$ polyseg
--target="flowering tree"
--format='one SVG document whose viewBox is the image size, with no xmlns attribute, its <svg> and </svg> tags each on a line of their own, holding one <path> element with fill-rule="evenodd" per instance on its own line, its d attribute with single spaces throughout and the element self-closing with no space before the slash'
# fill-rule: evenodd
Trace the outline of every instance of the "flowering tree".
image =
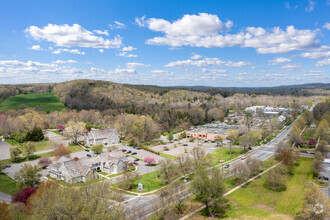
<svg viewBox="0 0 330 220">
<path fill-rule="evenodd" d="M 65 127 L 62 125 L 57 125 L 56 129 L 59 131 L 61 131 L 65 130 Z"/>
<path fill-rule="evenodd" d="M 52 159 L 51 161 L 50 157 L 43 157 L 39 159 L 38 164 L 40 166 L 43 168 L 45 168 L 51 164 L 52 163 Z"/>
<path fill-rule="evenodd" d="M 28 198 L 36 192 L 36 188 L 30 187 L 31 186 L 27 187 L 19 191 L 14 195 L 12 197 L 12 203 L 21 202 L 25 204 L 27 203 Z"/>
<path fill-rule="evenodd" d="M 311 145 L 315 146 L 317 143 L 317 141 L 312 138 L 310 138 L 308 144 Z"/>
<path fill-rule="evenodd" d="M 144 160 L 144 162 L 148 164 L 149 165 L 157 163 L 156 162 L 154 158 L 150 157 L 145 157 Z"/>
</svg>

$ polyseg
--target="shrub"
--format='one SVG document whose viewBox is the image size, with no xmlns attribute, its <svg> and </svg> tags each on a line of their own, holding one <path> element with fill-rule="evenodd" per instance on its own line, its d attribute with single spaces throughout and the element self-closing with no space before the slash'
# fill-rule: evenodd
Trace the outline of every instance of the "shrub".
<svg viewBox="0 0 330 220">
<path fill-rule="evenodd" d="M 26 137 L 26 135 L 24 133 L 18 132 L 17 131 L 13 133 L 10 135 L 10 138 L 15 140 L 20 143 L 23 143 L 25 141 Z"/>
<path fill-rule="evenodd" d="M 27 200 L 36 192 L 36 188 L 31 187 L 27 187 L 21 190 L 16 192 L 16 194 L 12 196 L 12 203 L 21 202 L 25 204 L 27 204 Z"/>
<path fill-rule="evenodd" d="M 43 157 L 39 159 L 38 164 L 40 167 L 45 168 L 51 164 L 52 164 L 52 159 L 51 161 L 50 157 Z"/>
<path fill-rule="evenodd" d="M 309 145 L 311 145 L 315 146 L 317 143 L 317 141 L 312 138 L 310 138 L 308 142 Z"/>
</svg>

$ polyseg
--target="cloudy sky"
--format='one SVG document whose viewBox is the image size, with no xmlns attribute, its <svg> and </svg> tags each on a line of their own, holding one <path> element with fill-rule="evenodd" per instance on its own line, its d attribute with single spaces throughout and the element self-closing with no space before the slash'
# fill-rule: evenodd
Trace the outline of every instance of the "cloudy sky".
<svg viewBox="0 0 330 220">
<path fill-rule="evenodd" d="M 271 86 L 319 82 L 330 83 L 330 0 L 265 1 L 261 0 L 146 0 L 99 0 L 95 1 L 45 0 L 33 1 L 0 0 L 0 84 L 15 83 L 59 82 L 82 78 L 106 80 L 120 83 L 143 84 L 150 84 L 166 86 L 181 85 L 198 85 L 227 87 L 236 86 Z"/>
</svg>

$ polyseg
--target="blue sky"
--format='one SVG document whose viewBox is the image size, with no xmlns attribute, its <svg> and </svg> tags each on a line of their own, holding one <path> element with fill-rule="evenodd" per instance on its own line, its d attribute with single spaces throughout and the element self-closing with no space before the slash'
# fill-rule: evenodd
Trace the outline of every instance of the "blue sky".
<svg viewBox="0 0 330 220">
<path fill-rule="evenodd" d="M 224 87 L 239 86 L 253 87 L 297 84 L 317 82 L 330 83 L 330 0 L 269 1 L 255 0 L 199 0 L 173 0 L 160 1 L 150 0 L 64 1 L 57 0 L 41 1 L 14 1 L 0 0 L 0 84 L 13 83 L 59 82 L 77 79 L 94 79 L 107 80 L 120 83 L 149 84 L 165 86 L 184 85 L 199 85 Z"/>
</svg>

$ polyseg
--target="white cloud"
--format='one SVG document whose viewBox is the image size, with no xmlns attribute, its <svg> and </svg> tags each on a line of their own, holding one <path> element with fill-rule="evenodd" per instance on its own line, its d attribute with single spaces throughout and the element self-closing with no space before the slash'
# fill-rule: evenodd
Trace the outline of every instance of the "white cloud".
<svg viewBox="0 0 330 220">
<path fill-rule="evenodd" d="M 133 69 L 137 67 L 148 67 L 151 65 L 147 64 L 140 63 L 134 62 L 129 62 L 131 63 L 127 63 L 126 65 L 128 69 Z"/>
<path fill-rule="evenodd" d="M 202 58 L 202 56 L 197 54 L 193 54 L 195 55 L 191 56 L 191 60 L 192 58 L 193 60 Z"/>
<path fill-rule="evenodd" d="M 277 57 L 272 60 L 267 61 L 271 64 L 269 65 L 276 65 L 282 63 L 289 62 L 292 60 L 289 58 L 281 57 Z"/>
<path fill-rule="evenodd" d="M 71 63 L 77 63 L 77 61 L 73 60 L 57 60 L 55 61 L 54 62 L 54 63 L 59 64 L 71 64 L 69 63 L 73 64 Z"/>
<path fill-rule="evenodd" d="M 149 72 L 152 72 L 150 73 L 161 74 L 167 74 L 170 72 L 167 70 L 153 70 Z"/>
<path fill-rule="evenodd" d="M 75 47 L 98 48 L 107 48 L 105 49 L 114 48 L 119 48 L 122 44 L 121 36 L 117 36 L 113 39 L 105 39 L 99 36 L 96 36 L 91 32 L 85 29 L 78 24 L 74 24 L 70 26 L 66 24 L 63 25 L 49 24 L 41 28 L 34 26 L 30 26 L 24 31 L 35 40 L 45 40 L 53 43 L 57 46 L 66 47 Z"/>
<path fill-rule="evenodd" d="M 162 32 L 166 35 L 148 39 L 145 43 L 152 45 L 168 45 L 172 47 L 190 46 L 193 47 L 204 47 L 208 48 L 217 47 L 230 47 L 239 46 L 243 48 L 248 47 L 256 49 L 258 53 L 264 54 L 277 53 L 285 53 L 300 50 L 310 49 L 319 47 L 319 41 L 316 37 L 316 31 L 308 30 L 299 30 L 292 26 L 288 26 L 285 30 L 275 27 L 269 31 L 260 27 L 248 27 L 243 31 L 233 34 L 219 34 L 219 32 L 230 29 L 232 22 L 230 21 L 224 23 L 215 15 L 201 13 L 197 15 L 185 15 L 180 19 L 172 23 L 166 20 L 154 18 L 146 19 L 144 17 L 135 19 L 140 26 L 146 27 L 153 31 Z"/>
<path fill-rule="evenodd" d="M 241 72 L 243 73 L 238 73 L 235 75 L 241 76 L 245 76 L 249 75 L 245 72 Z"/>
<path fill-rule="evenodd" d="M 168 21 L 163 19 L 151 18 L 145 21 L 149 29 L 158 32 L 162 32 L 167 35 L 174 36 L 188 36 L 192 35 L 197 36 L 207 36 L 217 34 L 218 32 L 227 30 L 231 28 L 233 24 L 231 20 L 224 23 L 219 19 L 217 15 L 210 14 L 204 13 L 200 13 L 197 15 L 185 15 L 180 19 L 173 22 L 172 23 Z"/>
<path fill-rule="evenodd" d="M 328 58 L 317 62 L 315 65 L 315 66 L 320 67 L 330 65 L 330 58 Z"/>
<path fill-rule="evenodd" d="M 66 49 L 58 49 L 52 52 L 52 54 L 61 54 L 63 52 L 67 52 L 73 54 L 85 55 L 85 52 L 82 52 L 77 49 L 68 49 L 64 48 Z"/>
<path fill-rule="evenodd" d="M 311 59 L 316 59 L 328 57 L 330 56 L 330 50 L 328 51 L 323 51 L 309 52 L 303 53 L 299 55 L 301 57 Z"/>
<path fill-rule="evenodd" d="M 227 70 L 215 69 L 209 69 L 203 68 L 202 71 L 204 73 L 219 74 L 221 74 L 219 75 L 229 72 Z"/>
<path fill-rule="evenodd" d="M 140 27 L 145 27 L 146 25 L 146 16 L 145 15 L 141 17 L 137 17 L 136 16 L 135 21 Z"/>
<path fill-rule="evenodd" d="M 104 50 L 102 49 L 97 50 L 101 53 L 104 53 Z"/>
<path fill-rule="evenodd" d="M 330 30 L 330 23 L 325 23 L 323 26 L 323 28 Z"/>
<path fill-rule="evenodd" d="M 299 69 L 301 67 L 300 64 L 287 64 L 283 66 L 282 65 L 281 69 L 286 70 L 294 71 L 295 70 Z"/>
<path fill-rule="evenodd" d="M 305 8 L 306 12 L 312 12 L 314 10 L 316 3 L 315 1 L 309 0 L 308 1 L 308 6 Z"/>
<path fill-rule="evenodd" d="M 40 50 L 38 51 L 42 50 L 41 46 L 39 45 L 34 45 L 30 48 L 33 50 Z"/>
<path fill-rule="evenodd" d="M 110 36 L 109 35 L 109 34 L 108 30 L 100 31 L 102 30 L 94 30 L 94 32 L 100 35 Z"/>
<path fill-rule="evenodd" d="M 120 53 L 116 56 L 128 57 L 129 58 L 138 57 L 138 55 L 134 54 L 130 54 L 126 52 L 122 52 Z"/>
<path fill-rule="evenodd" d="M 319 76 L 321 74 L 317 73 L 306 73 L 308 74 L 304 74 L 304 76 Z"/>
<path fill-rule="evenodd" d="M 54 64 L 42 63 L 33 61 L 21 62 L 23 61 L 13 60 L 0 60 L 0 65 L 8 66 L 23 67 L 55 67 L 58 65 Z"/>
<path fill-rule="evenodd" d="M 114 24 L 109 24 L 109 27 L 112 29 L 126 29 L 126 25 L 125 24 L 118 21 L 114 21 Z"/>
<path fill-rule="evenodd" d="M 219 66 L 239 67 L 252 65 L 252 63 L 251 62 L 243 61 L 236 62 L 230 61 L 223 61 L 217 58 L 211 58 L 205 57 L 205 58 L 198 60 L 190 60 L 192 59 L 185 60 L 181 60 L 168 63 L 165 67 L 185 67 L 190 65 L 193 66 L 203 67 L 212 65 Z"/>
<path fill-rule="evenodd" d="M 126 46 L 122 48 L 122 51 L 126 52 L 130 52 L 137 49 L 138 48 L 135 48 L 131 46 Z"/>
</svg>

